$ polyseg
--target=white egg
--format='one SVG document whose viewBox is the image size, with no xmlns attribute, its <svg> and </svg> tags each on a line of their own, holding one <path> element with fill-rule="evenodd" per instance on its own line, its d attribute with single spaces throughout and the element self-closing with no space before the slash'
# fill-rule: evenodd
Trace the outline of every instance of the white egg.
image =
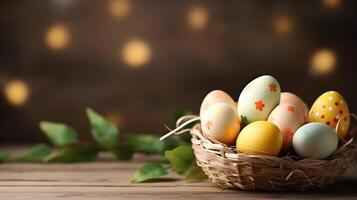
<svg viewBox="0 0 357 200">
<path fill-rule="evenodd" d="M 236 104 L 232 98 L 225 92 L 220 90 L 214 90 L 207 94 L 203 101 L 201 105 L 200 112 L 200 116 L 203 116 L 206 111 L 212 104 L 219 103 L 225 103 L 229 105 L 236 111 Z"/>
<path fill-rule="evenodd" d="M 225 103 L 217 103 L 210 106 L 201 118 L 201 125 L 203 134 L 209 138 L 213 138 L 218 141 L 228 145 L 231 145 L 235 143 L 238 133 L 240 129 L 240 122 L 237 115 L 235 110 L 229 105 Z"/>
<path fill-rule="evenodd" d="M 280 99 L 280 94 L 281 90 L 278 81 L 273 77 L 269 75 L 265 75 L 257 78 L 252 81 L 245 87 L 240 95 L 238 102 L 238 115 L 243 123 L 246 124 L 256 121 L 263 120 L 267 120 L 270 113 L 279 103 Z"/>
</svg>

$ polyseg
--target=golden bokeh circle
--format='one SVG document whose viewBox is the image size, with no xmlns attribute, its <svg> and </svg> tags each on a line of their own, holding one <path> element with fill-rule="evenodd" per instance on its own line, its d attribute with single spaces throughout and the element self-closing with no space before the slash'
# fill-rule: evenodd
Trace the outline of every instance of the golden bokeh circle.
<svg viewBox="0 0 357 200">
<path fill-rule="evenodd" d="M 327 74 L 331 72 L 335 69 L 337 61 L 337 58 L 335 54 L 332 50 L 328 49 L 321 49 L 314 53 L 311 60 L 311 65 L 313 72 L 318 73 L 316 74 L 322 75 Z"/>
<path fill-rule="evenodd" d="M 126 16 L 129 15 L 129 14 L 131 10 L 131 4 L 129 0 L 111 0 L 108 5 L 108 11 L 110 15 L 114 18 L 121 18 Z"/>
<path fill-rule="evenodd" d="M 136 40 L 131 40 L 126 43 L 123 48 L 121 54 L 124 62 L 129 66 L 134 68 L 138 68 L 150 61 L 152 53 L 152 51 L 149 45 L 146 41 L 138 39 L 134 39 Z"/>
<path fill-rule="evenodd" d="M 48 47 L 53 50 L 61 50 L 65 48 L 69 45 L 70 41 L 70 33 L 68 29 L 65 25 L 59 24 L 55 24 L 48 29 L 46 33 L 45 40 Z"/>
<path fill-rule="evenodd" d="M 6 98 L 9 103 L 15 106 L 20 106 L 26 103 L 29 97 L 29 90 L 28 86 L 24 81 L 18 80 L 14 80 L 7 83 L 4 88 L 4 94 Z"/>
<path fill-rule="evenodd" d="M 197 5 L 192 7 L 191 7 L 188 12 L 187 18 L 189 27 L 194 30 L 202 30 L 206 28 L 208 24 L 209 20 L 209 15 L 208 11 L 205 7 Z"/>
<path fill-rule="evenodd" d="M 290 33 L 293 27 L 293 23 L 291 19 L 288 17 L 283 15 L 281 16 L 276 16 L 278 17 L 274 18 L 273 23 L 274 32 L 279 35 L 284 35 Z"/>
<path fill-rule="evenodd" d="M 335 9 L 341 6 L 342 2 L 342 0 L 322 0 L 323 5 L 328 8 L 331 9 Z"/>
</svg>

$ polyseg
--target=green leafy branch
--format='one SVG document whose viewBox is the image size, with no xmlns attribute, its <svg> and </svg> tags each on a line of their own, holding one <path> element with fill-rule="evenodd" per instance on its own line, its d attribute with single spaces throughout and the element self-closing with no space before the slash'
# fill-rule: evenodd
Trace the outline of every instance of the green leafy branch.
<svg viewBox="0 0 357 200">
<path fill-rule="evenodd" d="M 86 112 L 90 125 L 90 132 L 96 144 L 80 141 L 76 130 L 71 126 L 67 124 L 55 122 L 43 121 L 39 122 L 39 128 L 47 137 L 51 145 L 41 143 L 31 147 L 15 158 L 11 158 L 9 153 L 0 153 L 0 163 L 12 161 L 15 162 L 60 162 L 64 163 L 96 161 L 100 151 L 109 151 L 113 156 L 119 160 L 131 160 L 135 152 L 140 153 L 161 155 L 158 161 L 151 162 L 143 166 L 136 171 L 132 180 L 133 183 L 146 182 L 166 175 L 171 171 L 185 176 L 185 180 L 201 180 L 207 178 L 199 166 L 197 166 L 195 156 L 189 143 L 191 135 L 187 134 L 181 137 L 177 136 L 172 136 L 163 141 L 159 140 L 158 136 L 147 134 L 141 134 L 133 133 L 121 135 L 117 126 L 89 107 Z M 184 115 L 192 113 L 182 108 L 178 107 L 174 111 L 173 121 Z"/>
</svg>

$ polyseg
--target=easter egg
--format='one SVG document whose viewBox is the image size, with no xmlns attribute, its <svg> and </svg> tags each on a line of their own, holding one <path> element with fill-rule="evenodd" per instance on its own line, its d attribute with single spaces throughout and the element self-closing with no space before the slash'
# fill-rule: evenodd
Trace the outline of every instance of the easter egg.
<svg viewBox="0 0 357 200">
<path fill-rule="evenodd" d="M 283 137 L 283 150 L 286 151 L 290 150 L 292 137 L 297 129 L 304 124 L 305 120 L 303 115 L 301 115 L 301 110 L 299 110 L 300 108 L 293 104 L 289 103 L 282 103 L 284 104 L 279 104 L 271 113 L 269 116 L 268 121 L 274 124 L 279 128 L 281 133 Z"/>
<path fill-rule="evenodd" d="M 262 120 L 266 120 L 273 109 L 279 104 L 280 98 L 280 94 L 281 90 L 278 81 L 273 77 L 269 75 L 265 75 L 257 78 L 250 82 L 243 90 L 239 97 L 237 107 L 238 111 L 238 115 L 243 123 L 246 124 L 256 121 Z"/>
<path fill-rule="evenodd" d="M 338 137 L 334 129 L 324 123 L 320 122 L 313 122 L 304 125 L 297 130 L 293 137 L 292 142 L 295 152 L 299 155 L 304 158 L 308 158 L 323 159 L 327 157 L 331 154 L 337 149 L 338 143 Z"/>
<path fill-rule="evenodd" d="M 207 94 L 203 101 L 201 105 L 200 112 L 200 116 L 203 116 L 206 111 L 210 105 L 217 103 L 225 103 L 229 105 L 235 110 L 236 110 L 236 104 L 232 98 L 225 92 L 220 90 L 214 90 Z"/>
<path fill-rule="evenodd" d="M 252 154 L 261 155 L 269 155 L 274 156 L 278 155 L 282 147 L 283 139 L 279 129 L 276 125 L 267 121 L 256 121 L 251 123 L 241 130 L 236 143 L 238 153 L 239 152 L 250 155 Z"/>
<path fill-rule="evenodd" d="M 317 99 L 312 106 L 309 113 L 309 122 L 321 122 L 325 123 L 335 129 L 339 119 L 340 121 L 337 130 L 338 135 L 341 139 L 345 138 L 348 132 L 350 121 L 349 111 L 347 103 L 340 93 L 334 91 L 329 91 L 324 93 L 319 97 Z"/>
<path fill-rule="evenodd" d="M 296 95 L 292 93 L 288 92 L 282 92 L 280 98 L 280 104 L 287 103 L 289 103 L 294 104 L 304 117 L 305 121 L 309 120 L 308 119 L 308 116 L 309 110 L 307 106 L 303 100 Z"/>
<path fill-rule="evenodd" d="M 238 133 L 240 129 L 240 123 L 239 119 L 236 114 L 236 111 L 229 105 L 225 103 L 217 103 L 210 106 L 201 118 L 201 125 L 203 134 L 209 138 L 212 138 L 220 142 L 229 145 L 233 145 L 236 140 Z"/>
</svg>

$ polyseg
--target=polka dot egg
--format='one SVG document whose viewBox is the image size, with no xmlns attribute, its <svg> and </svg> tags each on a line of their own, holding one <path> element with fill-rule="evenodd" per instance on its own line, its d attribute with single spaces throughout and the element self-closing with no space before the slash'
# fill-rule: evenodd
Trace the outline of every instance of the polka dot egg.
<svg viewBox="0 0 357 200">
<path fill-rule="evenodd" d="M 342 95 L 335 91 L 329 91 L 324 93 L 319 97 L 317 99 L 312 106 L 309 113 L 309 122 L 322 122 L 328 125 L 334 129 L 337 125 L 338 121 L 340 120 L 339 127 L 338 125 L 337 131 L 338 135 L 341 139 L 345 138 L 348 132 L 350 122 L 349 111 L 347 104 L 345 100 Z"/>
</svg>

